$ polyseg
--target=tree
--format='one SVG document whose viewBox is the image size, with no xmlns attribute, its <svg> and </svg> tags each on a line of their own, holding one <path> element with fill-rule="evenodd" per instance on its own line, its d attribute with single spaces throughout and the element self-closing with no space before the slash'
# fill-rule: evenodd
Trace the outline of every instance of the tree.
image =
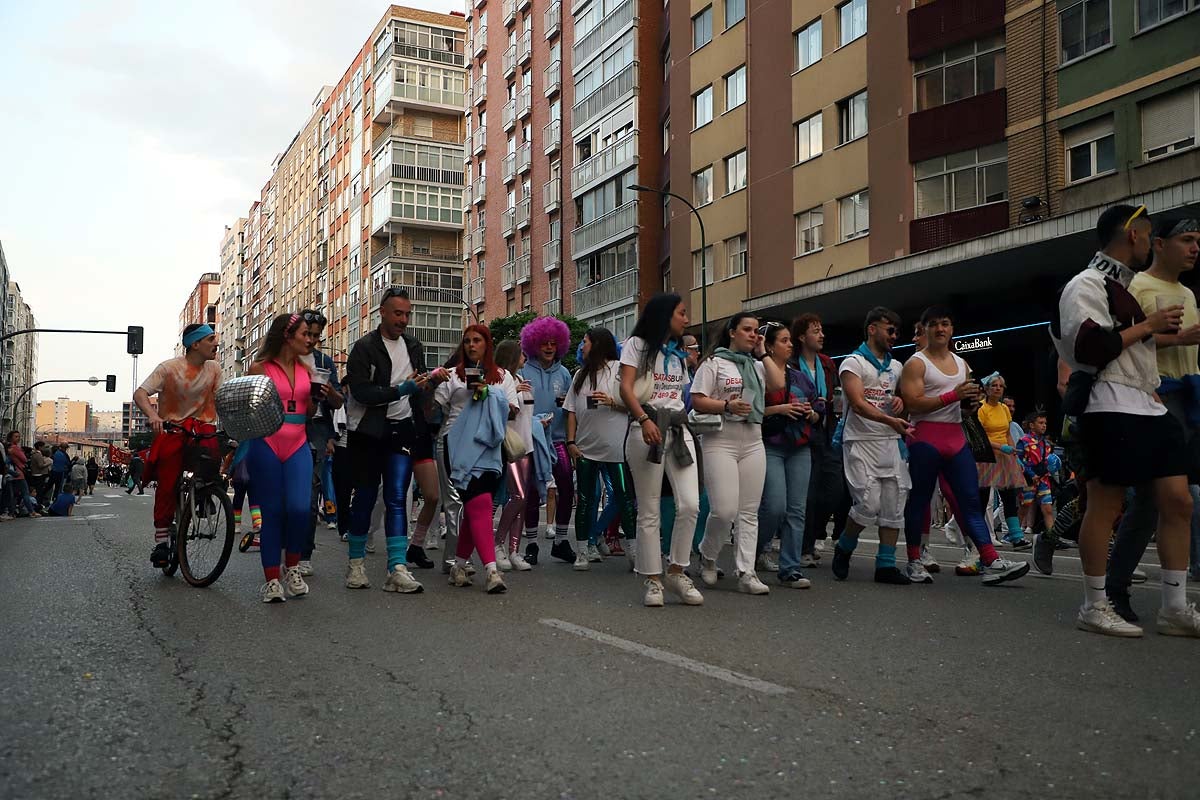
<svg viewBox="0 0 1200 800">
<path fill-rule="evenodd" d="M 539 316 L 534 311 L 523 311 L 508 316 L 495 319 L 489 322 L 488 326 L 494 341 L 498 343 L 507 339 L 514 339 L 519 340 L 522 329 Z M 571 345 L 563 363 L 569 371 L 573 371 L 578 366 L 575 355 L 578 346 L 588 329 L 588 325 L 571 315 L 555 315 L 557 319 L 563 321 L 569 327 L 571 338 Z"/>
<path fill-rule="evenodd" d="M 152 442 L 154 434 L 151 432 L 143 433 L 132 433 L 129 439 L 129 451 L 136 452 L 150 446 Z"/>
</svg>

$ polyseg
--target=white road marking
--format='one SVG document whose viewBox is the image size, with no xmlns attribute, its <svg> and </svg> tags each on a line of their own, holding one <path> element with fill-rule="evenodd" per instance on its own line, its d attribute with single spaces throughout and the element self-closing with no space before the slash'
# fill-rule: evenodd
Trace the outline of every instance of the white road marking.
<svg viewBox="0 0 1200 800">
<path fill-rule="evenodd" d="M 766 694 L 779 695 L 791 693 L 793 689 L 682 656 L 630 640 L 624 639 L 558 619 L 548 618 L 539 620 L 542 624 L 622 650 L 666 663 L 711 678 Z"/>
</svg>

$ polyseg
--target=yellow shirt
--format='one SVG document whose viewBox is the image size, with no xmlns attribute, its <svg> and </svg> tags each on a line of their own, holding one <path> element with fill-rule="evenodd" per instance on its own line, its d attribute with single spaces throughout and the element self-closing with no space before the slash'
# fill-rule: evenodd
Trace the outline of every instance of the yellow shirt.
<svg viewBox="0 0 1200 800">
<path fill-rule="evenodd" d="M 1156 312 L 1156 298 L 1160 296 L 1180 299 L 1184 307 L 1183 324 L 1184 329 L 1200 323 L 1200 317 L 1195 296 L 1191 289 L 1181 284 L 1165 281 L 1140 271 L 1133 277 L 1129 290 L 1146 314 Z M 1177 378 L 1200 373 L 1198 362 L 1200 346 L 1187 346 L 1158 347 L 1156 353 L 1159 376 Z"/>
<path fill-rule="evenodd" d="M 983 428 L 991 442 L 997 445 L 1004 445 L 1009 444 L 1008 438 L 1009 428 L 1012 418 L 1007 406 L 1003 403 L 998 403 L 993 406 L 983 401 L 977 413 Z"/>
</svg>

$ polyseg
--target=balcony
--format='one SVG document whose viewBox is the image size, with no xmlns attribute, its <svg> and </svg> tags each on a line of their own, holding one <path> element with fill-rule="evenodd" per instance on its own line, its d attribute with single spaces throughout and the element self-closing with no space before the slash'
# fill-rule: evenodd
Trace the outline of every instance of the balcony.
<svg viewBox="0 0 1200 800">
<path fill-rule="evenodd" d="M 516 211 L 515 207 L 510 207 L 505 209 L 502 215 L 502 234 L 506 237 L 512 236 L 515 231 L 515 215 Z"/>
<path fill-rule="evenodd" d="M 476 205 L 484 202 L 486 198 L 486 176 L 481 174 L 475 181 L 473 185 L 473 201 Z"/>
<path fill-rule="evenodd" d="M 485 302 L 484 282 L 483 278 L 479 278 L 468 283 L 465 291 L 467 303 L 475 304 Z"/>
<path fill-rule="evenodd" d="M 555 59 L 544 71 L 544 88 L 546 97 L 551 98 L 561 90 L 561 61 Z"/>
<path fill-rule="evenodd" d="M 571 174 L 571 191 L 573 197 L 577 197 L 601 182 L 638 164 L 638 134 L 635 132 L 618 140 L 603 150 L 574 167 Z"/>
<path fill-rule="evenodd" d="M 561 31 L 561 24 L 562 8 L 560 0 L 555 0 L 549 6 L 544 13 L 545 39 L 550 40 Z"/>
<path fill-rule="evenodd" d="M 555 178 L 550 181 L 546 182 L 543 187 L 543 204 L 545 213 L 549 214 L 561 208 L 561 178 Z"/>
<path fill-rule="evenodd" d="M 503 130 L 510 131 L 515 127 L 516 113 L 516 98 L 510 100 L 503 106 L 502 113 Z"/>
<path fill-rule="evenodd" d="M 483 252 L 485 248 L 486 228 L 481 226 L 475 229 L 470 232 L 470 247 L 472 254 L 477 255 Z"/>
<path fill-rule="evenodd" d="M 527 253 L 518 257 L 515 263 L 514 272 L 515 280 L 517 284 L 528 283 L 530 279 L 531 255 Z"/>
<path fill-rule="evenodd" d="M 554 298 L 543 303 L 543 316 L 558 316 L 561 312 L 561 298 Z"/>
<path fill-rule="evenodd" d="M 371 208 L 371 235 L 385 235 L 402 232 L 412 227 L 459 231 L 463 230 L 462 188 L 442 188 L 434 191 L 434 205 L 414 202 L 415 189 L 419 184 L 406 184 L 395 181 L 388 181 L 379 186 L 372 197 Z"/>
<path fill-rule="evenodd" d="M 523 174 L 529 171 L 531 167 L 531 143 L 527 142 L 518 148 L 517 153 L 517 173 Z"/>
<path fill-rule="evenodd" d="M 437 64 L 464 67 L 466 63 L 465 53 L 426 47 L 415 44 L 410 44 L 398 41 L 392 44 L 392 55 L 410 59 L 426 61 Z M 377 70 L 387 59 L 386 52 L 376 65 Z"/>
<path fill-rule="evenodd" d="M 502 266 L 501 281 L 501 287 L 503 291 L 507 291 L 513 289 L 515 284 L 514 273 L 514 262 L 511 261 L 506 263 Z"/>
<path fill-rule="evenodd" d="M 474 105 L 480 105 L 485 101 L 487 94 L 487 78 L 486 74 L 481 74 L 474 82 L 472 88 L 472 100 Z"/>
<path fill-rule="evenodd" d="M 477 156 L 483 154 L 485 150 L 487 137 L 486 134 L 486 126 L 481 126 L 472 133 L 472 153 Z"/>
<path fill-rule="evenodd" d="M 636 301 L 638 290 L 638 269 L 631 269 L 572 292 L 573 306 L 577 314 L 584 315 L 595 313 L 599 310 L 607 307 Z"/>
<path fill-rule="evenodd" d="M 1002 32 L 1005 27 L 1005 0 L 935 0 L 908 11 L 907 23 L 909 59 L 916 60 L 964 42 L 971 41 L 993 33 Z"/>
<path fill-rule="evenodd" d="M 473 204 L 473 183 L 468 183 L 464 186 L 463 199 L 463 208 L 464 212 L 468 211 Z"/>
<path fill-rule="evenodd" d="M 627 238 L 637 232 L 637 201 L 633 200 L 584 225 L 578 226 L 572 234 L 573 258 L 578 259 L 594 251 Z"/>
<path fill-rule="evenodd" d="M 516 171 L 516 152 L 506 155 L 502 161 L 502 179 L 505 184 L 511 183 L 515 177 Z"/>
<path fill-rule="evenodd" d="M 518 63 L 523 64 L 527 63 L 531 59 L 532 49 L 532 30 L 526 30 L 518 40 L 517 45 L 517 57 Z"/>
<path fill-rule="evenodd" d="M 910 222 L 910 252 L 916 253 L 948 246 L 955 243 L 1007 229 L 1010 222 L 1008 201 L 1001 201 L 945 214 L 915 219 Z"/>
<path fill-rule="evenodd" d="M 525 10 L 529 8 L 531 4 L 531 0 L 517 0 L 517 10 L 521 11 Z"/>
<path fill-rule="evenodd" d="M 553 271 L 561 266 L 561 239 L 556 238 L 548 242 L 543 245 L 543 268 L 545 272 Z"/>
<path fill-rule="evenodd" d="M 506 78 L 510 78 L 515 74 L 516 64 L 516 49 L 515 45 L 510 45 L 504 52 L 502 61 L 503 73 Z"/>
<path fill-rule="evenodd" d="M 517 116 L 521 119 L 528 117 L 531 113 L 531 107 L 532 87 L 529 84 L 520 90 L 517 97 Z"/>
<path fill-rule="evenodd" d="M 633 62 L 575 105 L 572 111 L 572 131 L 576 132 L 605 113 L 619 102 L 632 96 L 638 87 L 638 62 Z"/>
<path fill-rule="evenodd" d="M 418 247 L 407 241 L 402 241 L 396 244 L 385 246 L 371 257 L 371 266 L 374 268 L 387 261 L 395 259 L 406 259 L 450 263 L 461 262 L 465 256 L 458 248 L 433 245 Z"/>
<path fill-rule="evenodd" d="M 473 53 L 475 57 L 481 57 L 487 50 L 487 26 L 485 25 L 479 28 L 475 35 Z"/>
<path fill-rule="evenodd" d="M 1006 89 L 1000 89 L 909 115 L 909 160 L 913 163 L 998 142 L 1004 140 L 1007 120 Z"/>
<path fill-rule="evenodd" d="M 610 41 L 625 28 L 636 21 L 635 10 L 636 6 L 633 0 L 627 0 L 605 17 L 602 23 L 596 27 L 574 45 L 572 67 L 573 71 L 577 72 L 584 67 L 589 59 L 596 54 L 605 43 Z M 576 0 L 577 7 L 581 4 Z"/>
<path fill-rule="evenodd" d="M 506 27 L 512 25 L 515 21 L 516 7 L 515 0 L 504 0 L 502 7 L 503 9 L 503 20 Z"/>
<path fill-rule="evenodd" d="M 388 114 L 403 113 L 407 110 L 429 110 L 461 114 L 465 105 L 465 94 L 460 91 L 455 91 L 432 86 L 425 86 L 405 81 L 392 80 L 389 73 L 375 88 L 373 121 L 382 122 Z"/>
<path fill-rule="evenodd" d="M 518 203 L 516 210 L 516 224 L 519 229 L 525 229 L 529 227 L 531 223 L 531 198 L 527 197 Z"/>
<path fill-rule="evenodd" d="M 375 185 L 380 186 L 388 180 L 393 179 L 460 187 L 464 186 L 465 176 L 463 171 L 426 167 L 410 163 L 394 163 L 397 154 L 391 143 L 387 142 L 373 157 L 374 170 L 373 175 Z M 417 160 L 423 154 L 419 148 L 416 153 L 400 157 L 408 160 Z"/>
<path fill-rule="evenodd" d="M 549 155 L 559 150 L 561 146 L 561 120 L 553 120 L 543 128 L 543 134 L 544 154 Z"/>
</svg>

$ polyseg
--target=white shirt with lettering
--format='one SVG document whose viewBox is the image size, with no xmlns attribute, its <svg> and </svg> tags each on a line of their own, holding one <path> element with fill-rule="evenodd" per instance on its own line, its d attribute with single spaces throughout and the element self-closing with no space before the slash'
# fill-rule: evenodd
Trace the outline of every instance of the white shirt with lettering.
<svg viewBox="0 0 1200 800">
<path fill-rule="evenodd" d="M 892 359 L 886 370 L 881 372 L 862 355 L 855 353 L 844 359 L 839 369 L 839 374 L 851 373 L 859 377 L 862 383 L 864 400 L 886 414 L 892 415 L 891 402 L 898 389 L 901 373 L 901 366 L 898 360 Z M 843 436 L 844 441 L 899 439 L 899 434 L 886 424 L 867 419 L 856 413 L 847 398 Z"/>
<path fill-rule="evenodd" d="M 687 381 L 686 368 L 682 360 L 674 356 L 667 360 L 660 351 L 654 360 L 654 387 L 650 400 L 645 404 L 661 410 L 681 411 L 685 408 L 684 399 L 684 388 Z M 626 341 L 622 351 L 620 363 L 634 367 L 640 371 L 642 358 L 647 346 L 645 341 L 639 337 L 632 337 Z"/>
<path fill-rule="evenodd" d="M 743 397 L 743 382 L 740 371 L 734 363 L 724 358 L 710 357 L 701 364 L 697 370 L 691 389 L 692 394 L 700 395 L 723 402 L 737 398 Z M 764 367 L 759 361 L 754 367 L 765 392 Z M 748 417 L 725 413 L 725 420 L 733 422 L 746 422 Z"/>
</svg>

